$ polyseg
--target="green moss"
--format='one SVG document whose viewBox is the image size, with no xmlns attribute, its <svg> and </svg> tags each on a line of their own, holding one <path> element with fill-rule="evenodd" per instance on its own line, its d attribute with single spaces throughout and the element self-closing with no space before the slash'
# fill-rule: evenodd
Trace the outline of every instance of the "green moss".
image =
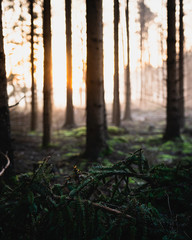
<svg viewBox="0 0 192 240">
<path fill-rule="evenodd" d="M 113 165 L 108 158 L 104 158 L 102 161 L 102 165 L 109 167 L 111 167 Z"/>
<path fill-rule="evenodd" d="M 78 127 L 80 128 L 73 129 L 74 136 L 79 137 L 81 137 L 84 136 L 82 137 L 86 136 L 86 127 Z"/>
<path fill-rule="evenodd" d="M 161 161 L 165 161 L 163 162 L 169 161 L 169 162 L 174 160 L 178 157 L 168 154 L 164 154 L 162 153 L 158 155 L 158 159 Z"/>
<path fill-rule="evenodd" d="M 145 137 L 146 141 L 145 139 L 147 145 L 158 145 L 162 144 L 162 140 L 163 136 L 162 134 L 156 134 L 158 135 L 148 136 L 146 139 Z"/>
<path fill-rule="evenodd" d="M 163 151 L 172 150 L 173 152 L 176 148 L 176 143 L 172 141 L 169 141 L 165 142 L 165 143 L 161 145 L 160 150 Z"/>
<path fill-rule="evenodd" d="M 42 137 L 43 134 L 41 132 L 35 131 L 30 131 L 29 133 L 28 131 L 28 136 L 33 136 L 31 137 L 35 136 L 33 137 L 39 137 L 37 136 Z"/>
<path fill-rule="evenodd" d="M 109 126 L 108 129 L 108 133 L 112 135 L 116 135 L 125 134 L 125 129 L 114 126 Z"/>
<path fill-rule="evenodd" d="M 131 146 L 132 151 L 133 150 L 137 150 L 142 148 L 142 146 L 140 145 L 135 145 Z"/>
<path fill-rule="evenodd" d="M 188 142 L 184 142 L 182 148 L 183 146 L 183 153 L 186 154 L 191 154 L 192 152 L 192 143 Z"/>
</svg>

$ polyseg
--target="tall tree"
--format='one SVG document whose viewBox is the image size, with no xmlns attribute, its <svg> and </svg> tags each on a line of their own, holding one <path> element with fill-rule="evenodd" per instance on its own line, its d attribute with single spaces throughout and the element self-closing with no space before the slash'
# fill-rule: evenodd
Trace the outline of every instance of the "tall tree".
<svg viewBox="0 0 192 240">
<path fill-rule="evenodd" d="M 11 163 L 10 168 L 11 170 L 13 167 L 13 155 L 11 143 L 10 128 L 10 124 L 9 109 L 8 105 L 7 84 L 6 72 L 5 63 L 5 58 L 4 47 L 3 36 L 2 15 L 2 0 L 0 0 L 0 171 L 5 167 L 6 163 L 6 159 L 3 154 L 7 154 L 9 158 Z"/>
<path fill-rule="evenodd" d="M 44 0 L 43 19 L 43 33 L 44 53 L 44 86 L 43 91 L 44 97 L 43 118 L 43 147 L 45 147 L 49 146 L 51 139 L 51 133 L 52 113 L 52 56 L 51 35 L 51 7 L 50 0 Z"/>
<path fill-rule="evenodd" d="M 86 141 L 86 154 L 88 158 L 93 159 L 97 159 L 99 155 L 107 146 L 106 141 L 106 125 L 105 110 L 104 93 L 103 70 L 103 32 L 102 9 L 102 0 L 86 0 L 87 24 L 87 67 L 86 90 L 86 96 L 87 94 L 86 105 L 87 114 L 86 123 L 87 128 Z"/>
<path fill-rule="evenodd" d="M 167 46 L 167 109 L 166 128 L 164 136 L 164 140 L 168 140 L 180 137 L 180 111 L 179 106 L 180 108 L 179 101 L 179 83 L 176 78 L 176 44 L 175 46 L 176 40 L 176 34 L 175 19 L 176 21 L 175 11 L 176 5 L 175 0 L 168 0 L 167 3 L 167 9 L 168 13 L 167 22 L 168 27 Z"/>
<path fill-rule="evenodd" d="M 30 31 L 30 35 L 31 39 L 30 38 L 31 48 L 31 57 L 30 55 L 31 61 L 31 125 L 30 127 L 32 131 L 36 130 L 37 126 L 37 91 L 36 80 L 34 76 L 35 71 L 34 58 L 34 17 L 35 19 L 34 12 L 34 0 L 28 0 L 29 2 L 29 10 L 31 18 L 31 23 L 30 27 L 31 27 Z"/>
<path fill-rule="evenodd" d="M 179 20 L 180 24 L 179 31 L 179 82 L 180 100 L 180 124 L 181 128 L 183 128 L 185 124 L 185 118 L 184 95 L 184 35 L 183 18 L 183 14 L 184 16 L 183 9 L 183 0 L 180 0 L 180 13 Z"/>
<path fill-rule="evenodd" d="M 74 127 L 74 116 L 73 101 L 73 97 L 72 78 L 72 36 L 71 17 L 71 0 L 65 0 L 65 4 L 66 22 L 66 48 L 67 54 L 66 52 L 67 64 L 67 96 L 66 115 L 66 120 L 64 126 L 65 127 L 69 128 Z"/>
<path fill-rule="evenodd" d="M 129 0 L 127 0 L 126 8 L 125 12 L 126 18 L 127 38 L 127 61 L 126 72 L 125 89 L 125 105 L 124 120 L 130 120 L 131 118 L 131 91 L 130 74 L 130 53 L 129 36 Z"/>
<path fill-rule="evenodd" d="M 120 126 L 120 109 L 119 90 L 119 42 L 118 44 L 119 40 L 119 0 L 114 0 L 114 87 L 113 106 L 113 112 L 112 121 L 116 126 Z"/>
<path fill-rule="evenodd" d="M 140 80 L 141 84 L 140 97 L 140 104 L 142 104 L 144 95 L 144 82 L 143 75 L 144 77 L 143 70 L 143 56 L 144 44 L 144 40 L 147 39 L 148 35 L 148 31 L 149 23 L 155 18 L 155 14 L 153 13 L 152 12 L 148 6 L 146 5 L 144 0 L 139 0 L 138 5 L 139 15 L 140 33 Z"/>
</svg>

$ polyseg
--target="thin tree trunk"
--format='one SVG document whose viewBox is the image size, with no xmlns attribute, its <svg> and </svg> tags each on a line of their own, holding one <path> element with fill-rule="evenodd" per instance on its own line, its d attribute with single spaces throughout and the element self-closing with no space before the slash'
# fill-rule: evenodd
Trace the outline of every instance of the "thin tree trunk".
<svg viewBox="0 0 192 240">
<path fill-rule="evenodd" d="M 127 36 L 127 60 L 126 73 L 125 90 L 125 107 L 124 120 L 131 120 L 131 92 L 130 75 L 130 54 L 129 37 L 129 0 L 127 0 L 126 12 L 126 18 Z"/>
<path fill-rule="evenodd" d="M 169 140 L 180 137 L 180 120 L 179 99 L 179 83 L 176 78 L 176 45 L 175 47 L 176 40 L 175 13 L 175 9 L 176 5 L 175 0 L 168 0 L 167 4 L 168 16 L 168 27 L 167 48 L 167 109 L 166 128 L 165 132 L 164 137 L 165 140 Z"/>
<path fill-rule="evenodd" d="M 44 95 L 44 99 L 43 118 L 43 147 L 48 147 L 50 143 L 51 139 L 51 133 L 52 113 L 52 63 L 51 42 L 51 7 L 50 0 L 44 0 L 43 22 L 43 32 L 44 52 L 44 87 L 43 91 Z"/>
<path fill-rule="evenodd" d="M 106 124 L 105 111 L 104 94 L 103 71 L 103 33 L 102 10 L 102 0 L 86 0 L 87 12 L 87 67 L 86 90 L 86 96 L 87 94 L 86 103 L 87 116 L 86 123 L 87 128 L 86 141 L 86 156 L 91 159 L 97 159 L 101 153 L 107 146 L 106 141 Z"/>
<path fill-rule="evenodd" d="M 140 16 L 140 80 L 141 84 L 140 93 L 140 106 L 142 106 L 143 102 L 143 98 L 144 86 L 143 71 L 143 32 L 144 28 L 143 30 L 144 18 L 145 18 L 144 16 L 145 14 L 143 10 L 143 14 L 141 11 Z M 141 4 L 142 2 L 144 7 L 144 0 L 141 0 Z"/>
<path fill-rule="evenodd" d="M 113 108 L 113 112 L 112 121 L 116 126 L 120 126 L 120 108 L 119 91 L 119 49 L 118 45 L 119 35 L 118 31 L 119 19 L 119 0 L 114 0 L 114 91 Z"/>
<path fill-rule="evenodd" d="M 180 124 L 181 128 L 183 128 L 185 124 L 185 118 L 184 95 L 184 36 L 183 19 L 183 0 L 180 0 L 180 20 L 179 37 L 180 35 L 179 42 L 179 76 L 180 100 Z"/>
<path fill-rule="evenodd" d="M 65 4 L 66 20 L 66 38 L 67 62 L 67 96 L 66 115 L 66 120 L 64 126 L 65 127 L 70 128 L 74 127 L 75 123 L 74 122 L 74 116 L 73 101 L 73 97 L 72 78 L 72 38 L 71 19 L 71 0 L 65 0 Z"/>
<path fill-rule="evenodd" d="M 7 154 L 9 158 L 11 163 L 8 171 L 6 171 L 6 174 L 9 174 L 13 168 L 13 152 L 11 144 L 10 122 L 8 103 L 7 86 L 6 70 L 5 65 L 5 58 L 4 47 L 3 36 L 2 15 L 2 0 L 0 0 L 0 172 L 2 169 L 7 163 L 7 161 L 3 154 Z"/>
<path fill-rule="evenodd" d="M 31 24 L 31 129 L 32 131 L 36 130 L 37 126 L 37 92 L 36 81 L 34 75 L 35 70 L 34 61 L 34 13 L 33 8 L 34 4 L 34 0 L 30 0 L 30 6 Z"/>
</svg>

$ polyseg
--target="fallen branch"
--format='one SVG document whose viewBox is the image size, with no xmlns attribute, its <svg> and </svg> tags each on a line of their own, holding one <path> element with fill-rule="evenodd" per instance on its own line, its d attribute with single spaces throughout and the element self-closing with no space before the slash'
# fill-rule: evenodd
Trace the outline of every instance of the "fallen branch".
<svg viewBox="0 0 192 240">
<path fill-rule="evenodd" d="M 121 215 L 122 215 L 129 219 L 135 219 L 133 217 L 127 214 L 125 214 L 120 211 L 106 206 L 98 204 L 98 203 L 91 202 L 92 205 L 96 207 L 107 211 L 114 214 Z"/>
<path fill-rule="evenodd" d="M 83 203 L 88 203 L 97 208 L 99 208 L 113 214 L 117 215 L 121 215 L 129 219 L 136 219 L 130 215 L 126 214 L 125 214 L 122 212 L 116 209 L 105 206 L 91 201 L 83 199 L 79 200 Z M 65 198 L 69 201 L 73 201 L 77 200 L 75 198 L 67 197 Z M 56 195 L 52 193 L 54 198 L 59 199 L 61 199 L 61 196 Z"/>
<path fill-rule="evenodd" d="M 7 163 L 3 169 L 1 170 L 0 175 L 1 177 L 5 171 L 9 166 L 10 164 L 10 160 L 8 156 L 6 156 L 8 155 L 1 152 L 2 155 L 6 158 L 7 162 Z"/>
</svg>

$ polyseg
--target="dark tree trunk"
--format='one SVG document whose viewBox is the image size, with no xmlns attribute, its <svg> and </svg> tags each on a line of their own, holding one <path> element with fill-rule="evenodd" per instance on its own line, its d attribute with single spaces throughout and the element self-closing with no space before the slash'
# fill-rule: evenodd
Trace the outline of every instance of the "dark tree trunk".
<svg viewBox="0 0 192 240">
<path fill-rule="evenodd" d="M 66 48 L 67 52 L 66 56 L 67 60 L 67 96 L 66 115 L 66 120 L 64 126 L 65 127 L 70 128 L 74 127 L 74 116 L 73 101 L 73 97 L 72 78 L 72 37 L 71 18 L 71 0 L 65 0 L 65 4 L 66 22 Z"/>
<path fill-rule="evenodd" d="M 43 22 L 43 32 L 44 52 L 44 87 L 43 91 L 44 95 L 44 99 L 43 118 L 43 147 L 48 147 L 50 143 L 51 139 L 51 133 L 52 113 L 52 63 L 51 42 L 51 7 L 50 0 L 44 0 Z"/>
<path fill-rule="evenodd" d="M 35 70 L 34 61 L 34 12 L 33 8 L 34 4 L 34 0 L 30 0 L 29 5 L 30 3 L 29 7 L 31 18 L 31 129 L 32 131 L 36 130 L 37 126 L 37 92 L 36 81 L 34 75 Z"/>
<path fill-rule="evenodd" d="M 179 99 L 179 83 L 176 78 L 176 47 L 175 45 L 176 41 L 175 12 L 175 4 L 176 6 L 175 0 L 168 0 L 167 4 L 168 18 L 168 27 L 167 48 L 167 109 L 166 128 L 165 132 L 164 137 L 165 140 L 169 140 L 180 137 L 180 120 Z"/>
<path fill-rule="evenodd" d="M 11 144 L 10 127 L 10 121 L 8 104 L 7 85 L 6 71 L 5 64 L 5 56 L 4 49 L 3 36 L 2 15 L 2 0 L 0 0 L 0 172 L 2 169 L 7 163 L 6 159 L 3 155 L 3 154 L 7 154 L 9 158 L 11 163 L 9 169 L 6 173 L 10 173 L 13 168 L 13 153 Z"/>
<path fill-rule="evenodd" d="M 180 101 L 180 127 L 183 128 L 185 124 L 185 118 L 184 95 L 184 36 L 183 19 L 183 0 L 180 0 L 180 20 L 179 37 L 180 35 L 179 42 L 179 77 Z"/>
<path fill-rule="evenodd" d="M 118 44 L 119 36 L 118 32 L 119 18 L 119 0 L 114 0 L 114 89 L 113 108 L 113 112 L 112 121 L 116 126 L 120 126 L 120 108 L 119 91 L 119 49 Z"/>
<path fill-rule="evenodd" d="M 107 144 L 106 143 L 106 126 L 105 109 L 104 94 L 103 71 L 103 33 L 102 10 L 102 0 L 86 0 L 87 12 L 87 69 L 86 88 L 87 100 L 86 98 L 87 115 L 86 124 L 87 128 L 86 141 L 86 156 L 91 159 L 97 159 L 102 151 L 106 148 Z"/>
<path fill-rule="evenodd" d="M 125 105 L 124 120 L 131 120 L 131 92 L 130 75 L 130 54 L 129 37 L 129 0 L 127 0 L 126 12 L 126 19 L 127 37 L 127 60 L 126 73 L 125 90 Z"/>
</svg>

